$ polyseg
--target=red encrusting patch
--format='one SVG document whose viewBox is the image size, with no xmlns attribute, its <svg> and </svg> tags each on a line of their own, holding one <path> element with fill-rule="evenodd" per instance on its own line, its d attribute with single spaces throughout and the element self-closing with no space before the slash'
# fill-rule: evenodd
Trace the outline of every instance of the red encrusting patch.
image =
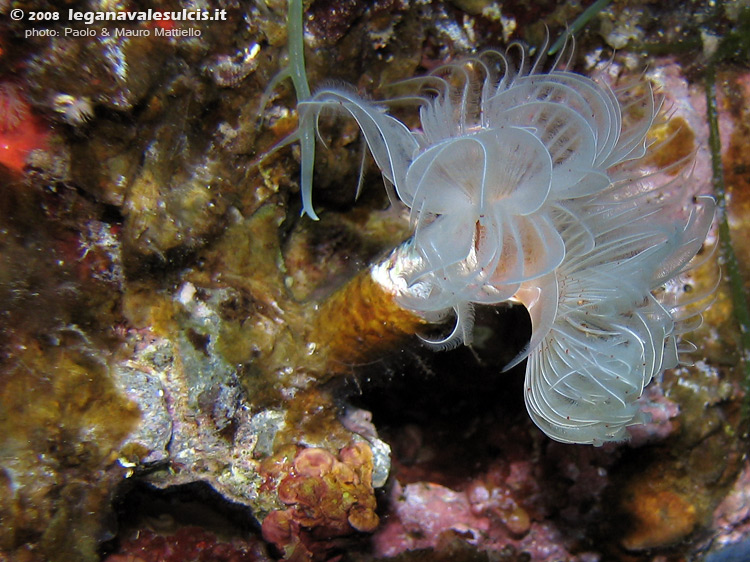
<svg viewBox="0 0 750 562">
<path fill-rule="evenodd" d="M 6 82 L 0 84 L 0 163 L 15 172 L 22 172 L 28 154 L 33 150 L 48 147 L 49 127 L 41 119 L 32 113 L 28 103 L 23 98 L 20 88 L 14 84 Z"/>
</svg>

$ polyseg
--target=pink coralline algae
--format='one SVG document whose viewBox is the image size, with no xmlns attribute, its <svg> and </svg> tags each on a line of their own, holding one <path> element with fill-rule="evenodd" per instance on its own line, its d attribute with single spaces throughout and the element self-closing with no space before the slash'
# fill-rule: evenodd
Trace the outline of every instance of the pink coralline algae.
<svg viewBox="0 0 750 562">
<path fill-rule="evenodd" d="M 602 512 L 601 496 L 611 481 L 610 470 L 618 455 L 611 444 L 600 448 L 573 448 L 557 443 L 548 444 L 542 459 L 535 458 L 534 447 L 523 451 L 508 445 L 507 437 L 489 436 L 490 440 L 504 451 L 503 456 L 490 462 L 484 469 L 468 478 L 442 479 L 436 472 L 432 481 L 425 479 L 424 473 L 418 482 L 408 476 L 414 472 L 398 470 L 388 500 L 388 511 L 383 524 L 373 537 L 374 552 L 382 558 L 396 557 L 410 551 L 428 549 L 442 556 L 447 545 L 458 538 L 480 552 L 518 555 L 515 559 L 537 562 L 579 562 L 601 560 L 598 553 L 583 550 L 581 541 L 587 528 L 598 525 Z"/>
<path fill-rule="evenodd" d="M 506 550 L 510 547 L 518 552 L 528 553 L 534 561 L 556 561 L 560 560 L 581 561 L 587 558 L 571 555 L 563 545 L 564 541 L 559 530 L 553 525 L 543 521 L 531 521 L 527 512 L 515 502 L 510 491 L 501 487 L 491 490 L 479 484 L 473 485 L 469 491 L 458 492 L 434 483 L 414 483 L 403 487 L 395 486 L 391 498 L 393 509 L 392 516 L 375 538 L 375 549 L 379 556 L 391 557 L 410 550 L 432 548 L 439 548 L 443 538 L 455 534 L 482 550 Z"/>
<path fill-rule="evenodd" d="M 645 415 L 646 423 L 629 427 L 629 446 L 634 447 L 639 447 L 647 444 L 664 440 L 672 433 L 675 427 L 675 419 L 679 413 L 679 406 L 664 396 L 663 389 L 658 386 L 650 385 L 639 400 L 641 410 Z"/>
<path fill-rule="evenodd" d="M 329 560 L 329 553 L 337 548 L 336 539 L 351 535 L 356 531 L 373 532 L 378 525 L 379 519 L 375 512 L 376 504 L 372 486 L 373 457 L 370 448 L 361 442 L 342 448 L 337 457 L 322 448 L 303 448 L 297 452 L 291 464 L 285 463 L 276 466 L 274 471 L 282 477 L 278 485 L 278 498 L 289 507 L 268 513 L 262 524 L 263 537 L 278 548 L 284 555 L 284 560 Z"/>
<path fill-rule="evenodd" d="M 486 517 L 473 513 L 470 502 L 466 495 L 435 483 L 414 483 L 403 487 L 396 485 L 392 488 L 391 499 L 393 507 L 392 516 L 375 537 L 376 552 L 381 556 L 394 556 L 404 551 L 435 547 L 441 534 L 451 531 L 461 533 L 469 542 L 477 543 L 490 527 L 490 520 Z"/>
<path fill-rule="evenodd" d="M 223 542 L 213 534 L 198 527 L 183 527 L 171 535 L 165 536 L 150 530 L 140 530 L 134 538 L 123 541 L 118 552 L 110 555 L 103 562 L 272 562 L 266 554 L 264 545 L 258 540 Z"/>
<path fill-rule="evenodd" d="M 712 531 L 714 531 L 712 549 L 719 550 L 726 546 L 735 544 L 747 539 L 750 534 L 750 465 L 746 463 L 736 482 L 727 496 L 716 509 L 713 515 Z"/>
</svg>

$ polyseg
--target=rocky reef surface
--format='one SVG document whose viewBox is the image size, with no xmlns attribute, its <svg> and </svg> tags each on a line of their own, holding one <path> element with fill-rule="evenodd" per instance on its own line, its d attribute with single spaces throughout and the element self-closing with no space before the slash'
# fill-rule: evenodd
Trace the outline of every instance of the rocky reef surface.
<svg viewBox="0 0 750 562">
<path fill-rule="evenodd" d="M 289 63 L 285 1 L 205 3 L 90 0 L 70 2 L 0 2 L 0 561 L 374 561 L 672 561 L 697 559 L 746 542 L 750 528 L 750 479 L 747 461 L 747 348 L 732 312 L 750 280 L 748 153 L 750 145 L 750 6 L 742 2 L 673 6 L 641 2 L 598 3 L 587 21 L 576 20 L 589 4 L 471 0 L 304 2 L 305 60 L 311 85 L 343 81 L 373 99 L 388 98 L 393 82 L 423 74 L 445 61 L 517 39 L 536 46 L 581 21 L 572 68 L 583 73 L 605 73 L 614 80 L 645 74 L 665 97 L 671 120 L 650 131 L 660 148 L 650 156 L 662 168 L 695 154 L 691 180 L 709 193 L 718 180 L 710 151 L 707 75 L 715 81 L 728 223 L 741 277 L 734 277 L 714 228 L 702 253 L 707 261 L 687 283 L 664 288 L 681 294 L 709 290 L 717 281 L 717 260 L 724 272 L 703 326 L 691 335 L 693 364 L 669 370 L 641 398 L 650 423 L 632 427 L 630 442 L 594 447 L 553 443 L 530 422 L 523 405 L 523 368 L 500 372 L 525 345 L 531 325 L 523 307 L 480 307 L 472 347 L 436 353 L 419 343 L 423 324 L 374 293 L 361 272 L 409 236 L 409 218 L 390 204 L 375 166 L 365 160 L 362 191 L 356 199 L 363 150 L 355 122 L 322 118 L 314 181 L 318 222 L 300 216 L 299 148 L 271 149 L 297 127 L 292 84 L 273 80 Z M 71 13 L 119 14 L 119 21 L 71 19 Z M 177 20 L 153 14 L 204 13 L 213 20 Z"/>
</svg>

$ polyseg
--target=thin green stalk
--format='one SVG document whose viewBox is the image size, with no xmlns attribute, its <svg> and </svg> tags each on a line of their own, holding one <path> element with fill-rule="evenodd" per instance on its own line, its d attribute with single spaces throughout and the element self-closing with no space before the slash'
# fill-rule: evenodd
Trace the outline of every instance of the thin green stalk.
<svg viewBox="0 0 750 562">
<path fill-rule="evenodd" d="M 304 29 L 302 0 L 288 0 L 288 22 L 287 26 L 290 74 L 296 93 L 298 105 L 310 99 L 311 93 L 305 67 L 304 50 Z M 310 121 L 306 122 L 300 117 L 298 130 L 301 158 L 301 170 L 300 185 L 303 202 L 302 214 L 307 214 L 312 220 L 319 220 L 312 206 L 312 191 L 313 169 L 315 153 L 315 134 L 314 123 Z"/>
<path fill-rule="evenodd" d="M 750 312 L 739 265 L 731 240 L 731 236 L 726 209 L 726 189 L 721 154 L 721 146 L 716 104 L 716 92 L 715 69 L 714 64 L 708 64 L 705 80 L 707 107 L 707 115 L 709 127 L 709 146 L 712 159 L 713 185 L 719 211 L 719 250 L 723 265 L 723 270 L 729 284 L 734 316 L 739 328 L 740 346 L 740 358 L 744 373 L 743 384 L 745 395 L 741 412 L 741 426 L 744 430 L 750 420 Z"/>
<path fill-rule="evenodd" d="M 271 81 L 266 88 L 260 102 L 259 115 L 261 120 L 266 106 L 272 95 L 273 91 L 279 83 L 288 78 L 292 80 L 297 100 L 298 115 L 300 106 L 311 98 L 311 92 L 306 72 L 304 53 L 304 19 L 303 0 L 288 0 L 287 23 L 287 38 L 288 64 Z M 313 170 L 315 155 L 315 122 L 311 120 L 300 117 L 297 130 L 260 157 L 256 163 L 260 162 L 271 154 L 293 142 L 299 141 L 301 158 L 300 185 L 303 203 L 302 214 L 307 214 L 312 220 L 319 220 L 312 206 L 312 190 Z"/>
<path fill-rule="evenodd" d="M 565 32 L 557 40 L 548 51 L 547 55 L 551 56 L 558 52 L 563 46 L 569 38 L 573 36 L 581 30 L 588 22 L 591 18 L 606 7 L 612 0 L 598 0 L 582 12 Z"/>
<path fill-rule="evenodd" d="M 289 67 L 298 102 L 307 100 L 311 94 L 305 68 L 304 49 L 304 36 L 303 11 L 302 0 L 288 0 L 288 8 L 287 23 Z"/>
</svg>

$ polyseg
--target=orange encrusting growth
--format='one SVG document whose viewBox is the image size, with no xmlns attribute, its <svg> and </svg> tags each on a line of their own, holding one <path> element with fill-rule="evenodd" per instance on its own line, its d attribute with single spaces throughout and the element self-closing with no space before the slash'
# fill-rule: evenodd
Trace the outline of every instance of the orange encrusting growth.
<svg viewBox="0 0 750 562">
<path fill-rule="evenodd" d="M 329 359 L 329 368 L 335 372 L 339 368 L 345 369 L 354 364 L 369 360 L 385 349 L 392 349 L 399 340 L 417 333 L 420 327 L 428 324 L 425 319 L 399 305 L 391 292 L 373 278 L 371 270 L 367 269 L 359 274 L 325 301 L 320 307 L 316 316 L 311 337 L 319 351 Z"/>
<path fill-rule="evenodd" d="M 696 508 L 686 496 L 670 488 L 667 482 L 657 481 L 646 485 L 641 482 L 636 485 L 630 485 L 623 502 L 623 507 L 631 518 L 631 527 L 621 542 L 627 550 L 641 550 L 668 546 L 685 539 L 694 529 L 698 521 L 698 514 Z"/>
<path fill-rule="evenodd" d="M 261 474 L 266 481 L 278 480 L 278 498 L 285 508 L 269 511 L 262 523 L 262 536 L 284 553 L 284 559 L 290 562 L 294 560 L 323 560 L 333 540 L 339 537 L 344 537 L 356 531 L 369 533 L 375 531 L 380 521 L 376 512 L 377 504 L 372 485 L 373 455 L 369 446 L 361 442 L 356 442 L 340 449 L 337 455 L 322 448 L 296 448 L 294 458 L 290 460 L 290 450 L 282 451 L 261 468 Z"/>
<path fill-rule="evenodd" d="M 648 140 L 655 143 L 647 158 L 648 162 L 663 170 L 668 170 L 671 175 L 677 175 L 683 168 L 692 166 L 693 162 L 692 155 L 695 151 L 696 144 L 694 132 L 687 121 L 681 116 L 676 116 L 663 123 L 656 124 L 649 130 Z M 674 166 L 682 162 L 682 166 Z"/>
<path fill-rule="evenodd" d="M 49 127 L 32 113 L 21 87 L 16 83 L 4 80 L 0 85 L 0 165 L 4 166 L 15 173 L 22 172 L 28 154 L 33 150 L 40 148 L 46 148 L 50 134 Z"/>
<path fill-rule="evenodd" d="M 20 125 L 9 131 L 0 131 L 0 164 L 15 172 L 20 173 L 25 165 L 26 158 L 31 151 L 40 148 L 46 148 L 49 135 L 49 128 L 33 115 L 28 115 Z"/>
</svg>

